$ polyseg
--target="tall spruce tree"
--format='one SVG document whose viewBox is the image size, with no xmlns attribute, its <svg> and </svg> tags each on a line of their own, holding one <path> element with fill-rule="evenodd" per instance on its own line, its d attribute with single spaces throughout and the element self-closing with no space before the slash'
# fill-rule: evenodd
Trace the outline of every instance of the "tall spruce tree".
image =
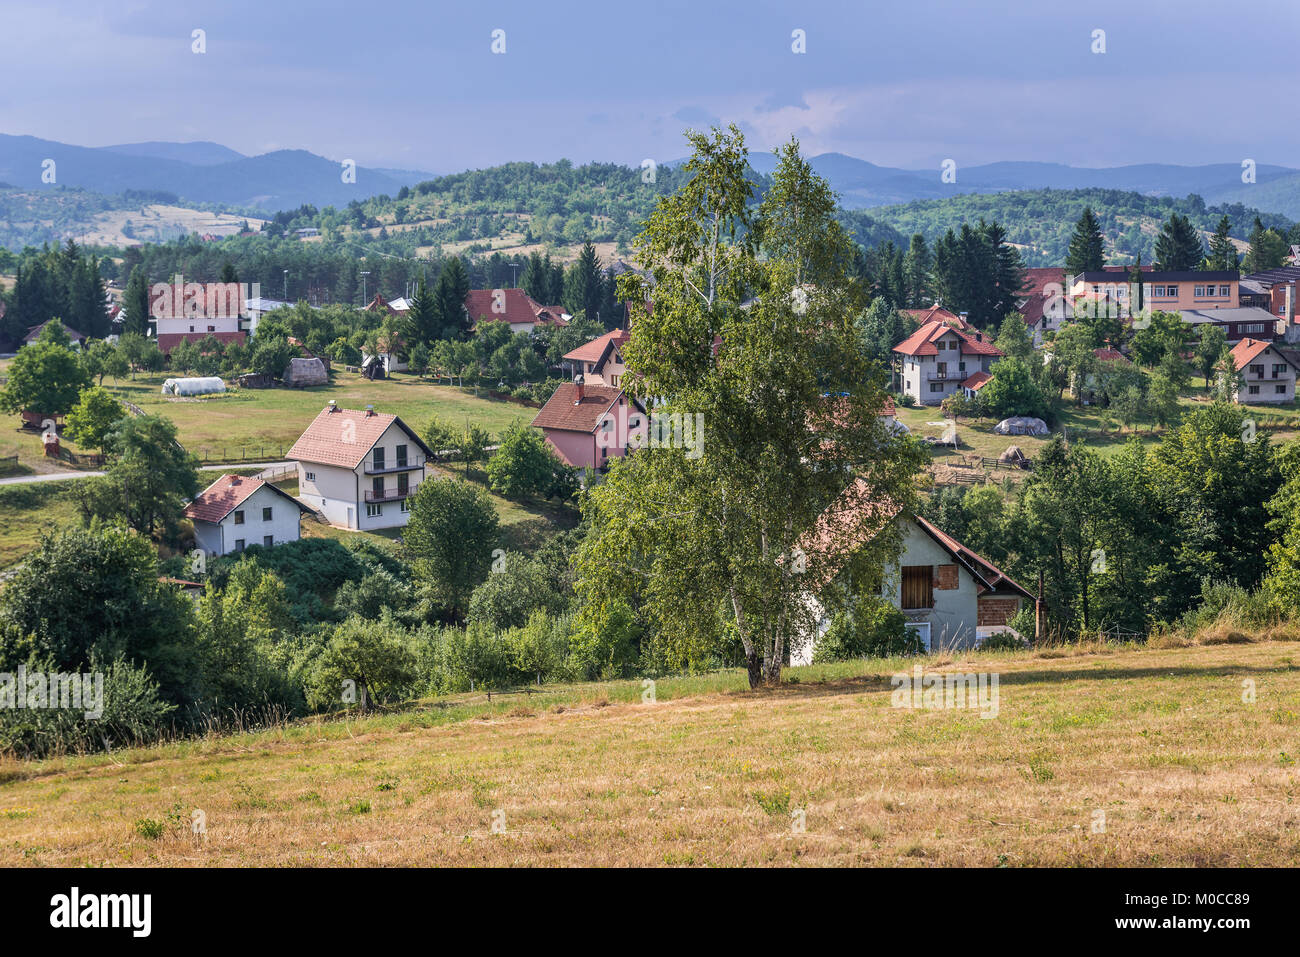
<svg viewBox="0 0 1300 957">
<path fill-rule="evenodd" d="M 923 308 L 931 304 L 933 296 L 930 275 L 932 267 L 932 255 L 923 235 L 917 232 L 911 238 L 908 250 L 904 258 L 903 269 L 906 285 L 906 306 L 914 308 Z"/>
<path fill-rule="evenodd" d="M 1236 270 L 1240 263 L 1240 257 L 1230 238 L 1231 223 L 1227 215 L 1223 215 L 1220 220 L 1209 242 L 1209 254 L 1207 262 L 1208 269 L 1218 271 Z"/>
<path fill-rule="evenodd" d="M 1069 245 L 1066 261 L 1066 272 L 1070 275 L 1101 270 L 1105 260 L 1105 249 L 1104 238 L 1099 223 L 1090 207 L 1086 207 L 1077 224 Z"/>
<path fill-rule="evenodd" d="M 1188 217 L 1173 212 L 1168 220 L 1164 225 L 1155 243 L 1155 255 L 1158 268 L 1165 271 L 1185 271 L 1199 268 L 1204 257 L 1204 250 L 1199 234 Z"/>
</svg>

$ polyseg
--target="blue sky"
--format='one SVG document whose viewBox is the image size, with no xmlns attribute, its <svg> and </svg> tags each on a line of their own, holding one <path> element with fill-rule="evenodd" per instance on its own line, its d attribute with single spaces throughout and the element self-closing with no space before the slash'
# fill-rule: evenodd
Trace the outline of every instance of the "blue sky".
<svg viewBox="0 0 1300 957">
<path fill-rule="evenodd" d="M 603 3 L 380 0 L 357 2 L 6 0 L 0 11 L 0 130 L 90 146 L 147 140 L 214 140 L 247 154 L 301 147 L 336 160 L 444 172 L 517 160 L 667 161 L 684 155 L 682 128 L 735 121 L 756 151 L 797 135 L 808 154 L 839 151 L 884 165 L 926 168 L 952 157 L 962 166 L 1002 160 L 1040 160 L 1096 167 L 1145 162 L 1262 162 L 1300 167 L 1300 130 L 1294 98 L 1300 66 L 1300 2 L 1255 0 L 1244 6 L 1200 0 L 938 2 L 934 0 L 827 2 L 628 0 Z M 192 30 L 206 30 L 207 53 L 191 53 Z M 492 30 L 505 30 L 506 54 L 491 53 Z M 806 31 L 806 54 L 790 51 L 794 29 Z M 1094 29 L 1105 30 L 1106 53 L 1091 53 Z"/>
</svg>

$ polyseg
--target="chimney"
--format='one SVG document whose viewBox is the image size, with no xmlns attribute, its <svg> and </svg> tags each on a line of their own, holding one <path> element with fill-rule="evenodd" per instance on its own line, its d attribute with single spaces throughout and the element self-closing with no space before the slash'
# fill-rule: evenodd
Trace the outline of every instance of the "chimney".
<svg viewBox="0 0 1300 957">
<path fill-rule="evenodd" d="M 337 407 L 336 400 L 330 399 L 327 408 L 328 413 L 333 413 L 337 411 Z"/>
<path fill-rule="evenodd" d="M 575 376 L 573 381 L 575 386 L 576 396 L 575 405 L 580 404 L 585 395 L 585 389 L 584 376 L 580 374 Z"/>
<path fill-rule="evenodd" d="M 231 485 L 236 486 L 241 484 L 241 477 L 237 475 L 233 475 L 231 479 Z"/>
<path fill-rule="evenodd" d="M 367 417 L 371 417 L 375 414 L 373 406 L 368 404 L 365 409 L 365 413 Z"/>
</svg>

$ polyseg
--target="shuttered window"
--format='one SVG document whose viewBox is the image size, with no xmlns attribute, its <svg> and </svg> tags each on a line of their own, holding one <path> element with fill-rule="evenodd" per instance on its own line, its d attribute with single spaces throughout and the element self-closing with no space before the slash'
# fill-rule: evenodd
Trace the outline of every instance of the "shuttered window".
<svg viewBox="0 0 1300 957">
<path fill-rule="evenodd" d="M 933 577 L 932 566 L 924 566 L 904 566 L 902 570 L 902 607 L 908 609 L 933 608 Z"/>
</svg>

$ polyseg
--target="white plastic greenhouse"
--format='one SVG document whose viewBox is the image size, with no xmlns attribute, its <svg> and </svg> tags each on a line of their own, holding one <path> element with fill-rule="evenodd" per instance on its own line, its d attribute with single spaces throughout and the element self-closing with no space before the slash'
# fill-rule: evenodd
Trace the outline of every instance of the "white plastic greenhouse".
<svg viewBox="0 0 1300 957">
<path fill-rule="evenodd" d="M 226 389 L 224 381 L 219 377 L 206 377 L 169 378 L 162 384 L 162 394 L 176 396 L 192 396 L 224 392 Z"/>
</svg>

